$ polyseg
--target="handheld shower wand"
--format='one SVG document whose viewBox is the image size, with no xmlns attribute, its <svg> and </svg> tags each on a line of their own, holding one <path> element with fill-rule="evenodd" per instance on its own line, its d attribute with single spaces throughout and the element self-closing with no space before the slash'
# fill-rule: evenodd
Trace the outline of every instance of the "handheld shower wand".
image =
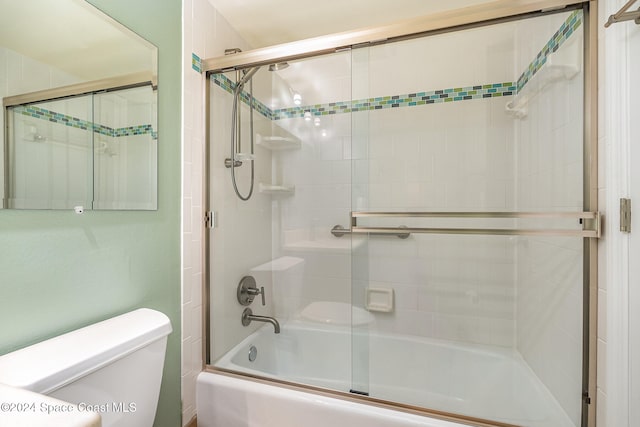
<svg viewBox="0 0 640 427">
<path fill-rule="evenodd" d="M 231 128 L 231 157 L 225 160 L 225 166 L 231 169 L 231 174 L 233 187 L 236 194 L 241 200 L 246 201 L 250 199 L 253 193 L 255 177 L 254 158 L 253 160 L 254 150 L 253 113 L 253 90 L 252 77 L 258 71 L 260 67 L 256 67 L 251 69 L 242 76 L 236 85 L 233 91 L 232 121 Z M 241 155 L 243 159 L 237 159 L 238 155 L 241 154 L 241 130 L 240 113 L 238 105 L 244 86 L 249 81 L 250 89 L 249 100 L 250 122 L 250 155 Z M 247 160 L 251 161 L 251 183 L 249 191 L 247 195 L 243 196 L 240 192 L 237 185 L 235 173 L 235 168 L 242 166 L 243 160 Z"/>
<path fill-rule="evenodd" d="M 253 116 L 254 108 L 253 85 L 252 77 L 259 71 L 260 67 L 258 66 L 245 71 L 238 71 L 236 77 L 237 82 L 233 92 L 231 131 L 230 145 L 231 151 L 230 158 L 225 158 L 225 167 L 230 168 L 233 187 L 236 194 L 241 200 L 246 201 L 250 199 L 254 190 L 255 173 L 254 160 L 254 127 Z M 244 88 L 248 82 L 250 87 L 248 98 L 250 119 L 250 153 L 242 153 L 241 126 L 241 110 L 238 105 Z M 249 191 L 246 196 L 242 195 L 239 190 L 236 181 L 235 168 L 242 166 L 243 161 L 251 161 L 251 183 Z M 269 71 L 280 71 L 290 65 L 286 62 L 275 63 L 268 66 Z M 225 50 L 225 54 L 233 54 L 242 51 L 236 48 Z"/>
</svg>

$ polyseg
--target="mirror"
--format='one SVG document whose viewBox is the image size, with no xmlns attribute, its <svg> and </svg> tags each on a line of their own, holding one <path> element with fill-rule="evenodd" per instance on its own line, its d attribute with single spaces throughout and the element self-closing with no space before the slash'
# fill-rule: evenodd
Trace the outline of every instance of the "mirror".
<svg viewBox="0 0 640 427">
<path fill-rule="evenodd" d="M 81 205 L 84 209 L 157 210 L 157 48 L 83 0 L 0 0 L 0 97 L 2 101 L 1 128 L 0 189 L 3 209 L 73 209 Z"/>
</svg>

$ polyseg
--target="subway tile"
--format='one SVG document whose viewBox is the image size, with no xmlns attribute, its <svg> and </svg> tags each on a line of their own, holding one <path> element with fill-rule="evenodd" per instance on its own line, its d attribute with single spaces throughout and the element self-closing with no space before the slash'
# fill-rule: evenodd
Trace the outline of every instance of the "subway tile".
<svg viewBox="0 0 640 427">
<path fill-rule="evenodd" d="M 607 427 L 607 402 L 608 398 L 606 394 L 599 386 L 597 391 L 596 422 L 596 426 L 602 426 Z"/>
<path fill-rule="evenodd" d="M 183 362 L 181 370 L 181 376 L 184 377 L 192 371 L 192 367 L 191 363 L 192 357 L 192 340 L 189 336 L 189 338 L 183 339 L 181 343 L 181 358 Z"/>
<path fill-rule="evenodd" d="M 395 310 L 398 312 L 408 310 L 418 310 L 418 287 L 414 285 L 394 284 L 383 282 L 372 282 L 369 287 L 376 288 L 390 288 L 394 290 L 395 306 Z"/>
<path fill-rule="evenodd" d="M 200 373 L 202 369 L 203 363 L 203 343 L 201 339 L 193 340 L 191 344 L 192 349 L 191 352 L 191 363 L 192 373 L 196 375 Z"/>
<path fill-rule="evenodd" d="M 191 332 L 191 336 L 194 342 L 202 337 L 202 322 L 203 318 L 202 313 L 202 305 L 198 305 L 196 306 L 194 305 L 191 307 L 192 313 L 191 319 L 192 323 L 190 327 Z M 199 367 L 193 369 L 199 371 Z"/>
<path fill-rule="evenodd" d="M 181 393 L 182 403 L 183 417 L 188 420 L 195 414 L 196 408 L 196 394 L 195 379 L 196 375 L 190 372 L 185 375 L 181 377 Z"/>
<path fill-rule="evenodd" d="M 396 314 L 394 333 L 398 333 L 425 337 L 434 337 L 434 315 L 431 313 L 413 310 L 400 310 Z"/>
<path fill-rule="evenodd" d="M 604 289 L 598 289 L 598 298 L 597 302 L 598 306 L 597 309 L 598 313 L 597 334 L 599 340 L 607 341 L 607 291 Z"/>
<path fill-rule="evenodd" d="M 184 198 L 182 202 L 182 213 L 183 233 L 191 233 L 192 229 L 192 215 L 191 198 Z"/>
<path fill-rule="evenodd" d="M 192 307 L 193 307 L 191 302 L 187 302 L 182 305 L 182 314 L 181 335 L 183 340 L 192 338 L 192 316 L 193 312 Z"/>
<path fill-rule="evenodd" d="M 182 250 L 183 254 L 183 268 L 188 269 L 192 268 L 194 264 L 193 243 L 192 245 L 193 239 L 192 233 L 183 233 L 183 246 Z"/>
<path fill-rule="evenodd" d="M 190 303 L 192 300 L 192 288 L 191 283 L 193 272 L 192 268 L 184 268 L 182 271 L 182 304 Z"/>
</svg>

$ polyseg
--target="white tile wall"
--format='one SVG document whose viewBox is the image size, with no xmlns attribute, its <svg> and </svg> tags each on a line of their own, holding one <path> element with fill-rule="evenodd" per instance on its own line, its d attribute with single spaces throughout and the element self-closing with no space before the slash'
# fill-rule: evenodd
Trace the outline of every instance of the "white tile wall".
<svg viewBox="0 0 640 427">
<path fill-rule="evenodd" d="M 640 288 L 640 268 L 636 262 L 632 262 L 629 275 L 632 286 L 630 292 L 630 358 L 632 362 L 631 371 L 632 373 L 630 402 L 636 402 L 640 400 Z M 629 161 L 632 165 L 631 185 L 633 190 L 629 196 L 633 199 L 637 210 L 637 202 L 640 198 L 640 173 L 636 165 L 640 164 L 640 156 L 638 152 L 637 145 L 640 140 L 640 126 L 635 118 L 640 114 L 640 86 L 636 78 L 632 77 L 629 87 L 630 97 L 630 113 L 631 121 L 630 138 L 632 146 L 632 157 Z M 640 71 L 640 30 L 638 25 L 632 25 L 628 27 L 630 75 L 637 76 Z M 637 260 L 640 254 L 640 239 L 636 233 L 631 239 L 630 254 L 630 260 Z M 640 420 L 640 409 L 637 405 L 633 405 L 631 415 L 633 422 Z M 637 213 L 632 225 L 632 230 L 638 230 L 639 225 Z"/>
<path fill-rule="evenodd" d="M 512 41 L 515 22 L 455 32 L 397 43 L 378 46 L 370 50 L 368 61 L 368 87 L 363 87 L 364 92 L 354 91 L 354 99 L 410 93 L 418 91 L 470 86 L 480 84 L 512 81 L 514 77 L 513 66 L 513 48 Z M 452 116 L 449 120 L 455 122 L 456 118 Z"/>
<path fill-rule="evenodd" d="M 507 238 L 474 238 L 416 235 L 402 241 L 391 238 L 373 238 L 368 244 L 369 257 L 350 256 L 348 241 L 330 236 L 329 231 L 336 223 L 347 227 L 350 209 L 453 210 L 465 209 L 506 210 L 514 208 L 512 147 L 513 121 L 504 112 L 504 99 L 493 99 L 378 111 L 322 118 L 328 136 L 306 130 L 303 119 L 280 120 L 279 124 L 299 135 L 303 142 L 301 150 L 279 153 L 283 182 L 296 184 L 295 196 L 274 202 L 274 254 L 285 254 L 305 258 L 304 277 L 296 308 L 300 309 L 316 299 L 363 305 L 365 286 L 393 288 L 397 297 L 394 313 L 376 315 L 377 327 L 384 331 L 508 346 L 514 346 L 514 242 Z M 449 35 L 353 52 L 353 99 L 492 82 L 512 81 L 513 49 L 503 46 L 504 32 L 514 30 L 509 26 L 471 30 L 472 35 Z M 283 230 L 293 240 L 312 240 L 304 244 L 324 248 L 316 251 L 292 249 L 297 245 L 278 245 L 278 230 Z M 451 67 L 432 67 L 433 58 L 446 59 Z M 460 37 L 468 41 L 464 54 L 459 53 Z M 462 71 L 463 77 L 450 75 L 452 70 Z M 457 54 L 440 58 L 455 48 Z M 365 269 L 366 281 L 357 279 Z M 351 267 L 355 272 L 351 283 Z"/>
<path fill-rule="evenodd" d="M 332 117 L 322 116 L 320 128 L 302 119 L 279 120 L 277 124 L 301 138 L 301 149 L 273 153 L 273 174 L 286 185 L 295 185 L 295 196 L 273 199 L 273 257 L 284 255 L 296 257 L 304 260 L 295 296 L 289 297 L 286 304 L 288 316 L 294 316 L 313 301 L 351 302 L 351 246 L 349 237 L 339 239 L 330 235 L 330 229 L 337 224 L 347 227 L 351 203 L 350 120 L 349 115 L 337 115 Z M 313 70 L 313 59 L 304 65 Z M 328 132 L 323 137 L 322 130 Z"/>
<path fill-rule="evenodd" d="M 514 175 L 512 145 L 506 143 L 513 130 L 513 121 L 503 112 L 504 102 L 501 98 L 442 104 L 423 107 L 386 110 L 370 113 L 369 178 L 368 208 L 374 210 L 440 210 L 445 211 L 468 210 L 500 211 L 514 209 L 514 201 L 510 181 Z M 369 241 L 369 280 L 379 286 L 394 289 L 397 297 L 394 314 L 375 314 L 379 329 L 384 331 L 503 346 L 514 346 L 514 240 L 506 237 L 415 235 L 406 240 L 376 237 Z M 412 225 L 425 226 L 425 220 L 421 220 Z M 453 125 L 454 118 L 464 118 Z"/>
<path fill-rule="evenodd" d="M 637 170 L 637 121 L 640 105 L 637 100 L 640 92 L 636 79 L 640 65 L 637 60 L 640 49 L 640 31 L 638 26 L 631 23 L 620 23 L 606 29 L 601 27 L 598 34 L 599 64 L 599 208 L 605 215 L 605 228 L 603 237 L 599 243 L 598 336 L 597 427 L 628 427 L 637 425 L 640 418 L 637 405 L 640 382 L 637 351 L 639 343 L 637 312 L 638 303 L 637 278 L 637 236 L 619 232 L 618 209 L 619 197 L 630 197 L 636 201 L 640 182 Z M 599 22 L 604 24 L 610 15 L 615 13 L 627 2 L 622 0 L 606 0 L 598 2 Z"/>
</svg>

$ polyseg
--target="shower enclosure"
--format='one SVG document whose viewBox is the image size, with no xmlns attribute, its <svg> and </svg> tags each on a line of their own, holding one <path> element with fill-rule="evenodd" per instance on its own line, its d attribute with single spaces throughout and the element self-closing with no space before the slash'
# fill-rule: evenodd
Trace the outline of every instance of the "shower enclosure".
<svg viewBox="0 0 640 427">
<path fill-rule="evenodd" d="M 536 427 L 593 426 L 593 334 L 596 242 L 600 219 L 595 207 L 595 164 L 590 16 L 586 2 L 550 12 L 535 12 L 443 28 L 318 51 L 234 53 L 208 62 L 208 203 L 210 226 L 207 230 L 207 363 L 211 372 L 229 372 L 332 393 L 479 425 L 515 425 Z M 243 194 L 253 185 L 251 197 L 236 196 L 235 184 Z M 238 142 L 253 154 L 238 156 Z M 246 318 L 246 307 L 258 318 Z"/>
</svg>

